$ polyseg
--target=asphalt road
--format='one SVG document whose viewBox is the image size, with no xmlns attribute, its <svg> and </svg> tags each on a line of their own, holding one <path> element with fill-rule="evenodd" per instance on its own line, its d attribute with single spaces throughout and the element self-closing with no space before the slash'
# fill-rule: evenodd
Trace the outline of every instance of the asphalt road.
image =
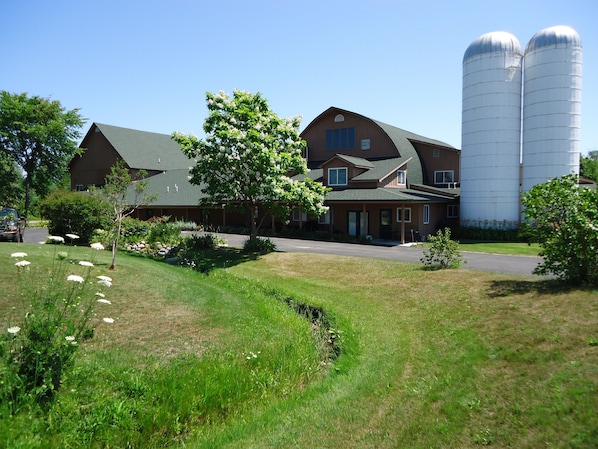
<svg viewBox="0 0 598 449">
<path fill-rule="evenodd" d="M 336 255 L 373 258 L 380 259 L 419 263 L 424 251 L 422 248 L 413 246 L 403 246 L 396 244 L 359 244 L 279 238 L 270 238 L 276 245 L 278 251 Z M 485 271 L 508 274 L 525 275 L 532 275 L 534 269 L 542 259 L 538 257 L 524 256 L 497 255 L 493 254 L 468 252 L 463 251 L 462 254 L 466 262 L 460 266 L 464 269 Z M 24 241 L 28 243 L 40 243 L 45 241 L 48 234 L 47 228 L 27 228 L 24 235 Z M 232 234 L 219 234 L 233 247 L 241 247 L 248 236 Z"/>
</svg>

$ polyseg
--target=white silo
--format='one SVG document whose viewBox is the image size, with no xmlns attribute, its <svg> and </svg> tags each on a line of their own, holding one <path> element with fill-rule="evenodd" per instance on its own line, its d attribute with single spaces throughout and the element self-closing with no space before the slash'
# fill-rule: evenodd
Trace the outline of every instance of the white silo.
<svg viewBox="0 0 598 449">
<path fill-rule="evenodd" d="M 483 35 L 471 43 L 464 54 L 463 65 L 462 117 L 460 221 L 462 226 L 513 228 L 519 224 L 519 204 L 521 117 L 522 49 L 516 37 L 506 32 L 491 32 Z"/>
<path fill-rule="evenodd" d="M 580 148 L 582 63 L 582 47 L 580 37 L 576 31 L 566 26 L 556 26 L 542 30 L 534 35 L 526 47 L 524 58 L 524 76 L 523 99 L 522 190 L 527 191 L 536 184 L 545 182 L 549 179 L 579 172 Z"/>
</svg>

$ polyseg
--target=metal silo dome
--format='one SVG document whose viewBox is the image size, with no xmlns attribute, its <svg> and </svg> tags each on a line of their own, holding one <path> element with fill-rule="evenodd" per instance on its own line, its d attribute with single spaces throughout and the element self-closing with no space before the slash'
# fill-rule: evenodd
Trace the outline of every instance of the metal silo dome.
<svg viewBox="0 0 598 449">
<path fill-rule="evenodd" d="M 460 220 L 462 226 L 512 228 L 519 224 L 519 187 L 521 116 L 522 49 L 516 37 L 506 32 L 486 33 L 472 42 L 465 52 L 463 60 L 462 120 Z"/>
<path fill-rule="evenodd" d="M 522 190 L 527 191 L 536 184 L 572 173 L 579 174 L 581 115 L 582 55 L 581 39 L 576 31 L 567 26 L 556 26 L 542 30 L 532 37 L 526 48 L 524 59 L 523 133 L 522 158 L 523 165 Z"/>
</svg>

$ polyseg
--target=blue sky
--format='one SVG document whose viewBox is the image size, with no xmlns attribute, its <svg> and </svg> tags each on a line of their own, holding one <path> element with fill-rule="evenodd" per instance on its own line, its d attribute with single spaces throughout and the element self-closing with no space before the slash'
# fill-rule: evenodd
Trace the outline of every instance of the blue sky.
<svg viewBox="0 0 598 449">
<path fill-rule="evenodd" d="M 314 0 L 297 1 L 207 0 L 94 0 L 0 0 L 0 51 L 3 63 L 0 69 L 0 89 L 16 93 L 24 92 L 58 100 L 68 109 L 79 108 L 88 121 L 83 132 L 94 122 L 168 134 L 177 131 L 203 136 L 202 125 L 206 115 L 205 92 L 243 90 L 263 93 L 274 112 L 283 117 L 303 116 L 302 129 L 329 106 L 337 106 L 404 129 L 461 147 L 461 87 L 463 54 L 472 41 L 488 31 L 509 31 L 524 45 L 539 30 L 556 25 L 569 25 L 579 32 L 584 48 L 581 151 L 598 150 L 598 2 L 594 0 L 502 0 L 498 1 L 434 0 Z"/>
</svg>

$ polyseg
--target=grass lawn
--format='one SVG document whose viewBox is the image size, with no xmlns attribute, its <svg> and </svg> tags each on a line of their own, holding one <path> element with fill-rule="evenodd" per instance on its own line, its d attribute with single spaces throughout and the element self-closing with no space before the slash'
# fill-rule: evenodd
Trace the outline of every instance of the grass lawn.
<svg viewBox="0 0 598 449">
<path fill-rule="evenodd" d="M 116 271 L 107 270 L 109 253 L 101 254 L 95 266 L 99 274 L 108 274 L 115 280 L 110 290 L 112 326 L 98 320 L 94 338 L 82 344 L 75 364 L 50 410 L 26 409 L 10 417 L 4 404 L 0 408 L 0 441 L 8 441 L 7 447 L 143 447 L 238 448 L 476 448 L 481 446 L 529 448 L 598 448 L 598 290 L 560 287 L 550 281 L 466 270 L 425 271 L 415 264 L 323 255 L 275 253 L 256 259 L 246 258 L 233 248 L 205 254 L 209 275 L 119 253 Z M 34 270 L 36 261 L 53 257 L 51 246 L 0 243 L 0 282 L 5 292 L 15 289 L 14 262 L 11 251 L 27 251 Z M 327 335 L 285 303 L 309 304 L 327 315 Z M 9 317 L 19 297 L 5 294 L 0 319 Z M 339 359 L 325 357 L 328 338 L 342 345 Z M 87 248 L 72 248 L 70 256 L 74 261 L 89 257 Z"/>
<path fill-rule="evenodd" d="M 498 242 L 482 243 L 462 241 L 459 244 L 459 250 L 464 251 L 479 252 L 497 254 L 532 256 L 538 256 L 540 251 L 540 246 L 537 244 L 533 244 L 510 242 Z"/>
</svg>

